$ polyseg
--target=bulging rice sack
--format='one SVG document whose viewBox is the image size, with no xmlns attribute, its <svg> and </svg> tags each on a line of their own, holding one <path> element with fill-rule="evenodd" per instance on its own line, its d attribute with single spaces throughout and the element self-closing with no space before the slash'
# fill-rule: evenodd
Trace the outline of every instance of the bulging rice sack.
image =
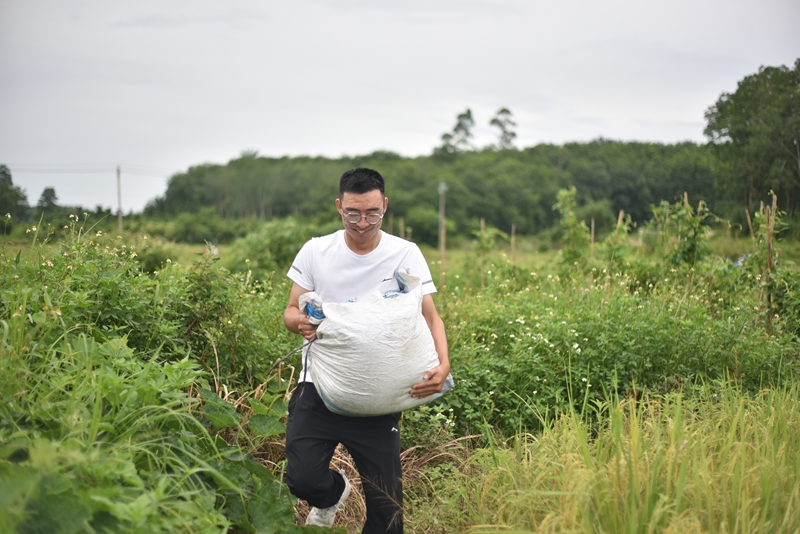
<svg viewBox="0 0 800 534">
<path fill-rule="evenodd" d="M 443 391 L 423 398 L 412 397 L 409 393 L 413 385 L 422 381 L 424 373 L 440 364 L 431 333 L 421 312 L 423 294 L 420 279 L 398 269 L 396 275 L 402 291 L 385 295 L 377 291 L 356 302 L 338 303 L 321 303 L 315 300 L 315 305 L 324 310 L 324 318 L 317 328 L 317 339 L 309 346 L 310 372 L 315 387 L 328 408 L 335 413 L 351 416 L 372 416 L 398 412 L 413 408 L 431 401 L 453 387 L 452 375 L 448 375 Z M 305 294 L 300 297 L 301 311 L 317 295 Z"/>
</svg>

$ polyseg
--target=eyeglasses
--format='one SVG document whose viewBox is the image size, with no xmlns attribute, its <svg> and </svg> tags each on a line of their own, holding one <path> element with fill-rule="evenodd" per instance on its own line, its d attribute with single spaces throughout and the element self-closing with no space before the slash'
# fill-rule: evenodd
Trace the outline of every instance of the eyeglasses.
<svg viewBox="0 0 800 534">
<path fill-rule="evenodd" d="M 366 219 L 367 223 L 374 225 L 379 223 L 382 219 L 384 215 L 383 214 L 371 213 L 365 215 L 355 212 L 343 212 L 343 217 L 348 223 L 353 224 L 358 224 L 362 218 Z"/>
</svg>

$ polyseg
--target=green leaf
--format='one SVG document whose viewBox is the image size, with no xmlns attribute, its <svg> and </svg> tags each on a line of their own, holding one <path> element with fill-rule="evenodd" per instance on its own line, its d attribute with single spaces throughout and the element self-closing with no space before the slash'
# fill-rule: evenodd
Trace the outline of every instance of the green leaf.
<svg viewBox="0 0 800 534">
<path fill-rule="evenodd" d="M 264 482 L 277 480 L 274 474 L 262 464 L 254 457 L 248 454 L 248 457 L 242 462 L 242 466 L 252 474 L 259 478 Z"/>
<path fill-rule="evenodd" d="M 249 399 L 249 403 L 255 414 L 262 415 L 266 415 L 269 413 L 270 409 L 268 406 L 259 401 L 255 399 Z"/>
<path fill-rule="evenodd" d="M 18 463 L 23 459 L 27 459 L 29 455 L 27 448 L 28 440 L 21 437 L 18 437 L 8 440 L 0 446 L 0 458 L 10 460 L 11 462 Z"/>
<path fill-rule="evenodd" d="M 201 406 L 202 413 L 211 421 L 212 427 L 216 430 L 238 425 L 241 420 L 241 417 L 231 405 L 223 406 L 214 404 Z"/>
<path fill-rule="evenodd" d="M 243 489 L 252 479 L 252 474 L 242 466 L 236 463 L 225 461 L 220 471 L 220 472 L 238 487 Z"/>
<path fill-rule="evenodd" d="M 232 447 L 220 452 L 224 458 L 233 462 L 239 462 L 245 460 L 249 455 L 248 453 L 237 447 Z"/>
<path fill-rule="evenodd" d="M 268 437 L 285 433 L 286 429 L 285 425 L 279 421 L 278 417 L 271 415 L 253 415 L 249 421 L 249 428 L 256 436 Z"/>
<path fill-rule="evenodd" d="M 32 317 L 33 322 L 37 324 L 45 324 L 47 321 L 47 316 L 46 312 L 42 311 L 40 311 L 33 314 Z"/>
<path fill-rule="evenodd" d="M 215 436 L 214 438 L 214 442 L 213 444 L 215 448 L 215 453 L 219 453 L 219 452 L 228 448 L 229 446 L 228 444 L 222 436 Z"/>
<path fill-rule="evenodd" d="M 46 533 L 53 534 L 70 534 L 84 531 L 87 523 L 91 516 L 91 512 L 75 495 L 54 495 L 46 494 L 39 499 L 30 503 L 26 510 L 29 514 L 26 520 L 18 526 L 17 533 L 22 534 Z"/>
<path fill-rule="evenodd" d="M 207 463 L 214 469 L 208 471 L 208 475 L 213 479 L 220 489 L 227 492 L 233 492 L 238 494 L 242 489 L 235 482 L 229 479 L 227 474 L 223 474 L 224 465 L 230 464 L 230 462 L 218 459 L 212 459 Z"/>
<path fill-rule="evenodd" d="M 287 415 L 288 402 L 283 400 L 282 398 L 278 398 L 271 404 L 270 409 L 270 413 L 280 418 L 281 418 Z"/>
<path fill-rule="evenodd" d="M 244 506 L 242 502 L 239 498 L 232 497 L 226 502 L 225 509 L 225 515 L 241 530 L 248 533 L 257 532 L 248 517 Z"/>
<path fill-rule="evenodd" d="M 211 422 L 214 429 L 217 430 L 237 425 L 241 422 L 242 418 L 231 404 L 221 399 L 212 391 L 201 388 L 198 391 L 205 402 L 205 405 L 201 407 L 201 411 Z"/>
<path fill-rule="evenodd" d="M 273 481 L 262 485 L 248 502 L 247 509 L 252 523 L 258 533 L 272 533 L 278 531 L 282 528 L 294 524 L 294 512 L 291 501 L 288 497 L 288 490 L 281 482 Z"/>
<path fill-rule="evenodd" d="M 0 509 L 7 509 L 16 501 L 29 492 L 35 487 L 40 478 L 39 471 L 31 468 L 18 466 L 11 464 L 0 464 Z"/>
<path fill-rule="evenodd" d="M 278 417 L 282 417 L 286 415 L 288 404 L 289 403 L 283 400 L 283 393 L 269 398 L 263 399 L 263 402 L 251 398 L 249 402 L 255 414 L 260 415 L 274 415 Z"/>
<path fill-rule="evenodd" d="M 90 522 L 91 527 L 98 533 L 104 533 L 119 532 L 123 530 L 121 527 L 122 523 L 119 519 L 115 517 L 110 513 L 106 511 L 101 511 L 94 514 Z"/>
<path fill-rule="evenodd" d="M 63 474 L 55 472 L 44 474 L 41 484 L 42 489 L 48 494 L 53 495 L 57 495 L 71 490 L 73 486 L 71 479 Z"/>
</svg>

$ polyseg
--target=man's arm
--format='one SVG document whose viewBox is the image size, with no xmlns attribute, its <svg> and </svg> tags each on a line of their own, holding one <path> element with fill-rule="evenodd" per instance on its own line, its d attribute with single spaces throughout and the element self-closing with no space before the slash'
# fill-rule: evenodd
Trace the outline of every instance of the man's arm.
<svg viewBox="0 0 800 534">
<path fill-rule="evenodd" d="M 300 296 L 310 291 L 303 288 L 296 283 L 293 283 L 287 306 L 284 312 L 284 323 L 287 329 L 302 336 L 309 341 L 315 337 L 317 325 L 310 324 L 307 316 L 300 311 L 298 300 Z"/>
<path fill-rule="evenodd" d="M 450 371 L 449 354 L 444 324 L 437 311 L 431 294 L 423 295 L 422 308 L 422 314 L 425 318 L 432 335 L 439 360 L 439 365 L 425 373 L 423 381 L 413 386 L 410 393 L 414 397 L 425 397 L 441 391 L 445 380 Z"/>
</svg>

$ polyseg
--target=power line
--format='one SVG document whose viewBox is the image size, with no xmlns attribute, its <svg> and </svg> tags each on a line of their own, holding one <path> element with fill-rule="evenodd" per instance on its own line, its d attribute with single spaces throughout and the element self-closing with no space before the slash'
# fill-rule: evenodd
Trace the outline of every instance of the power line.
<svg viewBox="0 0 800 534">
<path fill-rule="evenodd" d="M 99 167 L 95 165 L 77 166 L 76 165 L 60 164 L 45 165 L 39 164 L 6 164 L 9 169 L 12 173 L 73 174 L 115 174 L 117 164 Z M 124 174 L 149 177 L 164 178 L 176 173 L 172 172 L 136 164 L 120 164 L 125 170 Z"/>
<path fill-rule="evenodd" d="M 122 175 L 121 166 L 126 168 L 125 175 L 132 176 L 141 176 L 165 179 L 171 174 L 175 174 L 151 167 L 135 164 L 119 164 L 115 165 L 94 163 L 83 164 L 71 163 L 58 163 L 42 164 L 27 163 L 23 164 L 10 164 L 4 165 L 14 174 L 38 173 L 52 175 L 75 174 L 116 174 L 118 232 L 122 234 L 123 226 L 122 193 Z M 58 175 L 52 179 L 59 180 Z M 64 175 L 60 179 L 67 179 Z"/>
<path fill-rule="evenodd" d="M 35 174 L 33 173 L 41 174 L 105 174 L 114 175 L 115 171 L 113 169 L 105 171 L 77 170 L 52 170 L 30 169 L 20 169 L 9 167 L 13 175 L 14 174 Z M 148 174 L 137 172 L 126 171 L 122 174 L 158 178 L 166 178 L 169 176 L 163 175 Z"/>
</svg>

